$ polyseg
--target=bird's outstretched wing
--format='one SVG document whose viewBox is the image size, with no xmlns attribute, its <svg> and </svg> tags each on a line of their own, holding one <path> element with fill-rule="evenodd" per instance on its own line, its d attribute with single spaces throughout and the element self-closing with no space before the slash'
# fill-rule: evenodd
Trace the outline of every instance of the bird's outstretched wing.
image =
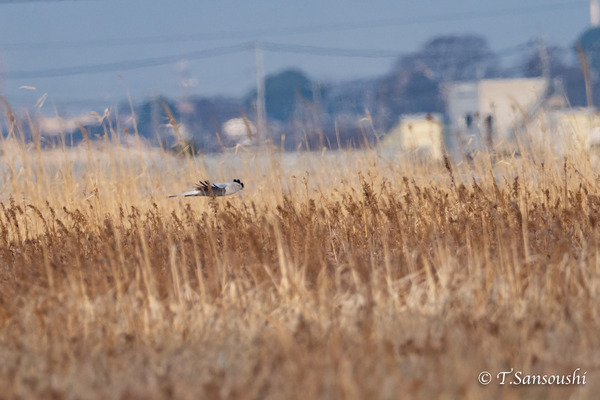
<svg viewBox="0 0 600 400">
<path fill-rule="evenodd" d="M 196 185 L 194 190 L 179 194 L 168 196 L 172 197 L 205 196 L 214 197 L 230 195 L 239 191 L 244 186 L 239 182 L 232 182 L 212 184 L 208 181 L 201 181 Z"/>
<path fill-rule="evenodd" d="M 200 181 L 195 187 L 196 191 L 200 192 L 199 196 L 221 196 L 225 195 L 226 189 L 226 184 L 211 184 L 207 181 Z"/>
</svg>

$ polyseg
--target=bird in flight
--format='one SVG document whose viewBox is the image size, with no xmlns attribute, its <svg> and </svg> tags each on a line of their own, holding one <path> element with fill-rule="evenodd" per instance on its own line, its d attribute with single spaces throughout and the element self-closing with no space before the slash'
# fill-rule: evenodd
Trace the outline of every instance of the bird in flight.
<svg viewBox="0 0 600 400">
<path fill-rule="evenodd" d="M 211 184 L 211 183 L 207 181 L 201 181 L 195 186 L 195 190 L 189 191 L 184 193 L 168 196 L 171 197 L 205 196 L 213 197 L 224 196 L 234 194 L 240 191 L 244 188 L 244 184 L 238 179 L 235 179 L 231 182 Z"/>
</svg>

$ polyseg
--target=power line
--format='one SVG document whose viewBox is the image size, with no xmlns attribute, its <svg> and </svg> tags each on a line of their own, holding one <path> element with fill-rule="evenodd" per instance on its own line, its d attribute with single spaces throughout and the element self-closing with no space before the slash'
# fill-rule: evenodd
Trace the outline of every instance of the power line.
<svg viewBox="0 0 600 400">
<path fill-rule="evenodd" d="M 44 3 L 61 2 L 65 2 L 74 1 L 72 2 L 79 1 L 96 1 L 94 0 L 0 0 L 0 4 L 11 4 L 32 3 Z"/>
<path fill-rule="evenodd" d="M 264 49 L 272 52 L 289 53 L 307 54 L 330 57 L 348 57 L 371 58 L 397 58 L 401 53 L 397 51 L 392 51 L 368 49 L 349 49 L 329 47 L 324 47 L 303 45 L 285 44 L 267 42 L 263 42 L 262 45 Z"/>
<path fill-rule="evenodd" d="M 70 97 L 60 98 L 52 97 L 46 101 L 58 106 L 71 106 L 75 105 L 79 106 L 100 107 L 106 107 L 121 102 L 123 99 L 104 99 L 100 97 L 98 98 L 78 98 Z M 11 104 L 18 103 L 29 103 L 37 101 L 40 96 L 12 95 L 5 95 Z"/>
<path fill-rule="evenodd" d="M 248 49 L 250 45 L 246 43 L 229 46 L 222 46 L 209 49 L 190 52 L 178 55 L 155 57 L 141 59 L 128 61 L 123 61 L 99 64 L 59 68 L 24 71 L 8 71 L 3 74 L 4 78 L 8 80 L 58 77 L 109 72 L 130 70 L 170 64 L 180 61 L 182 59 L 196 59 L 209 58 L 244 51 Z"/>
<path fill-rule="evenodd" d="M 269 42 L 261 42 L 261 46 L 266 50 L 273 52 L 305 54 L 329 57 L 362 58 L 397 58 L 401 56 L 405 56 L 414 54 L 419 55 L 438 55 L 438 52 L 428 52 L 423 50 L 410 53 L 386 50 L 370 49 L 351 49 L 332 47 L 325 47 L 305 45 L 285 44 Z M 500 57 L 510 56 L 516 53 L 527 50 L 533 41 L 529 41 L 515 46 L 504 48 L 497 52 L 490 52 L 489 55 Z"/>
<path fill-rule="evenodd" d="M 246 39 L 251 37 L 282 36 L 337 32 L 386 28 L 397 26 L 410 26 L 419 24 L 466 21 L 465 20 L 498 18 L 536 13 L 543 13 L 569 9 L 575 6 L 587 6 L 588 1 L 579 1 L 561 2 L 546 4 L 542 6 L 529 6 L 482 11 L 473 11 L 448 14 L 429 15 L 420 17 L 391 18 L 367 21 L 359 21 L 340 23 L 319 24 L 281 28 L 268 28 L 248 30 L 227 31 L 186 35 L 170 35 L 131 37 L 82 41 L 50 41 L 34 43 L 17 43 L 13 42 L 0 44 L 0 49 L 14 51 L 27 51 L 51 48 L 82 48 L 124 46 L 168 43 L 175 42 L 191 42 L 207 40 Z M 65 0 L 37 0 L 41 1 L 67 1 Z"/>
<path fill-rule="evenodd" d="M 224 46 L 175 55 L 147 58 L 135 60 L 60 68 L 23 71 L 9 71 L 4 73 L 4 78 L 8 80 L 58 77 L 109 72 L 131 70 L 175 63 L 183 59 L 193 59 L 210 58 L 256 48 L 257 43 L 242 43 L 230 46 Z M 402 53 L 394 51 L 363 49 L 351 49 L 272 43 L 260 43 L 261 47 L 268 51 L 307 54 L 335 57 L 397 58 Z"/>
<path fill-rule="evenodd" d="M 24 71 L 8 71 L 3 74 L 4 79 L 9 80 L 59 77 L 132 70 L 176 63 L 183 59 L 199 59 L 210 58 L 255 49 L 258 45 L 266 51 L 281 53 L 287 53 L 304 54 L 327 57 L 358 58 L 371 58 L 388 59 L 413 54 L 428 55 L 424 51 L 413 53 L 403 53 L 398 51 L 371 49 L 353 49 L 277 43 L 271 42 L 262 42 L 258 43 L 244 43 L 228 46 L 223 46 L 180 54 L 99 64 L 47 69 Z M 527 49 L 531 42 L 504 49 L 497 53 L 492 54 L 500 57 L 509 56 Z"/>
</svg>

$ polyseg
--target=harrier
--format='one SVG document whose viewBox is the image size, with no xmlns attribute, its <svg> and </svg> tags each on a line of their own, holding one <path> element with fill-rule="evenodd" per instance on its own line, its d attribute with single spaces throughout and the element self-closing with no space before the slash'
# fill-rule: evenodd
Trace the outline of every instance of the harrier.
<svg viewBox="0 0 600 400">
<path fill-rule="evenodd" d="M 203 196 L 207 196 L 214 197 L 230 195 L 234 194 L 240 191 L 244 188 L 244 184 L 238 179 L 235 179 L 231 182 L 211 184 L 207 181 L 201 181 L 196 185 L 194 190 L 179 194 L 168 196 L 170 197 L 174 197 Z"/>
</svg>

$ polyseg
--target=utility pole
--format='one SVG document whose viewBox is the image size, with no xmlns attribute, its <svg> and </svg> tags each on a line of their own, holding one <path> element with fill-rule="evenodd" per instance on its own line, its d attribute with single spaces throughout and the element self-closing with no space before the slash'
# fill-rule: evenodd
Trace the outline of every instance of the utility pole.
<svg viewBox="0 0 600 400">
<path fill-rule="evenodd" d="M 4 80 L 4 66 L 2 57 L 0 55 L 0 96 L 3 96 L 3 92 L 4 86 L 3 88 Z M 5 109 L 6 104 L 0 104 L 0 122 L 4 122 L 3 121 L 6 116 L 7 109 Z"/>
<path fill-rule="evenodd" d="M 190 126 L 192 123 L 195 111 L 194 107 L 189 94 L 190 90 L 197 86 L 197 81 L 192 75 L 190 62 L 184 59 L 178 62 L 175 67 L 178 75 L 180 90 L 180 97 L 177 103 L 177 108 L 179 112 L 180 116 L 179 131 L 177 139 L 178 142 L 185 141 L 191 141 L 201 145 L 204 150 L 207 145 L 208 139 L 205 132 L 204 133 L 200 127 L 200 135 L 194 137 Z"/>
<path fill-rule="evenodd" d="M 580 64 L 583 73 L 586 93 L 587 105 L 589 107 L 593 107 L 593 99 L 592 86 L 589 68 L 586 55 L 582 48 L 581 44 L 577 43 L 575 47 L 576 51 Z"/>
<path fill-rule="evenodd" d="M 266 117 L 265 94 L 264 58 L 263 49 L 259 43 L 255 43 L 254 46 L 255 52 L 256 72 L 257 88 L 256 111 L 257 133 L 257 137 L 259 145 L 262 143 L 262 139 L 266 137 Z"/>
<path fill-rule="evenodd" d="M 324 147 L 325 143 L 324 141 L 324 137 L 321 120 L 321 88 L 320 84 L 316 81 L 312 81 L 312 91 L 313 103 L 312 108 L 313 114 L 313 118 L 316 130 L 319 135 L 321 142 L 321 147 Z"/>
<path fill-rule="evenodd" d="M 539 55 L 541 63 L 542 72 L 542 76 L 546 83 L 546 92 L 549 92 L 551 89 L 551 78 L 550 63 L 547 45 L 546 38 L 542 36 L 538 39 L 539 49 Z"/>
<path fill-rule="evenodd" d="M 163 140 L 160 133 L 160 121 L 159 106 L 160 96 L 156 93 L 151 95 L 150 103 L 151 125 L 151 132 L 154 136 L 158 142 L 159 146 L 164 146 Z"/>
<path fill-rule="evenodd" d="M 1 94 L 2 96 L 4 87 L 3 88 L 4 80 L 4 66 L 2 57 L 0 55 L 0 96 Z"/>
</svg>

